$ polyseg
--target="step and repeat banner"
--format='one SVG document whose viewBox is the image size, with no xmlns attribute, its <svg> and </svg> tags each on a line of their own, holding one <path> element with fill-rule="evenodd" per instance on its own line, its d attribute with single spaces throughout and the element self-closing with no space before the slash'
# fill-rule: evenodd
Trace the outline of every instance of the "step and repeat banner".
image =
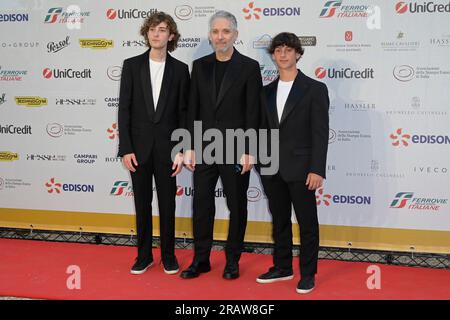
<svg viewBox="0 0 450 320">
<path fill-rule="evenodd" d="M 192 60 L 213 52 L 207 40 L 208 18 L 217 10 L 231 11 L 238 20 L 239 36 L 234 46 L 237 50 L 259 61 L 264 85 L 277 78 L 276 68 L 266 49 L 273 36 L 282 31 L 294 32 L 299 36 L 306 52 L 297 65 L 305 74 L 327 84 L 330 97 L 330 132 L 326 183 L 317 193 L 322 245 L 341 245 L 441 252 L 450 252 L 450 116 L 450 2 L 445 0 L 427 1 L 385 1 L 344 0 L 332 1 L 249 0 L 83 1 L 21 1 L 3 0 L 0 7 L 0 226 L 8 226 L 130 233 L 134 232 L 134 203 L 130 176 L 116 156 L 120 133 L 117 126 L 119 86 L 123 60 L 146 51 L 145 40 L 138 34 L 143 20 L 154 11 L 163 11 L 173 15 L 182 36 L 174 56 L 192 67 Z M 248 192 L 249 225 L 246 241 L 271 241 L 270 217 L 265 196 L 257 175 L 253 171 Z M 177 178 L 177 235 L 191 236 L 192 174 L 185 169 Z M 219 181 L 216 191 L 216 238 L 225 238 L 228 216 L 223 189 Z M 157 220 L 158 208 L 155 196 L 153 214 Z"/>
</svg>

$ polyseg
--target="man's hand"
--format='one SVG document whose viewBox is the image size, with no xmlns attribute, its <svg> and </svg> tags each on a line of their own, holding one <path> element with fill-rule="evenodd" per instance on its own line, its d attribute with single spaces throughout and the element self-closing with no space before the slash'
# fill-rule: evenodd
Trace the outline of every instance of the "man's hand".
<svg viewBox="0 0 450 320">
<path fill-rule="evenodd" d="M 132 172 L 134 172 L 136 171 L 135 167 L 139 166 L 138 165 L 136 158 L 134 153 L 130 153 L 123 156 L 122 159 L 123 163 L 128 170 Z M 133 166 L 134 163 L 134 167 Z"/>
<path fill-rule="evenodd" d="M 183 167 L 183 154 L 181 153 L 177 153 L 173 162 L 172 170 L 176 170 L 172 173 L 171 177 L 175 177 L 176 175 L 180 173 Z"/>
<path fill-rule="evenodd" d="M 313 173 L 309 173 L 307 177 L 306 184 L 304 185 L 307 185 L 309 190 L 316 190 L 316 189 L 321 187 L 324 179 L 320 175 Z"/>
<path fill-rule="evenodd" d="M 185 165 L 190 171 L 194 171 L 196 162 L 195 159 L 195 151 L 193 150 L 187 150 L 184 154 L 184 156 L 183 161 Z"/>
<path fill-rule="evenodd" d="M 241 175 L 242 175 L 249 171 L 253 168 L 253 166 L 255 163 L 255 159 L 253 156 L 246 154 L 244 154 L 241 156 L 240 163 L 242 167 Z"/>
</svg>

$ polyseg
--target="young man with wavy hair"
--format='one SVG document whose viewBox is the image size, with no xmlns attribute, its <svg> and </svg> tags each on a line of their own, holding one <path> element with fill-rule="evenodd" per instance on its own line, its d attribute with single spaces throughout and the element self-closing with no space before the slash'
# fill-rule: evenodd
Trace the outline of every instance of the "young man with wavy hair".
<svg viewBox="0 0 450 320">
<path fill-rule="evenodd" d="M 137 230 L 138 254 L 135 262 L 131 269 L 131 274 L 142 274 L 153 264 L 152 245 L 152 204 L 153 193 L 152 176 L 155 180 L 159 206 L 161 251 L 161 260 L 166 274 L 178 273 L 179 267 L 175 254 L 175 214 L 176 176 L 183 168 L 183 158 L 181 152 L 172 160 L 171 153 L 174 144 L 171 140 L 172 131 L 179 128 L 184 128 L 189 88 L 189 70 L 186 64 L 172 57 L 169 53 L 175 50 L 180 36 L 175 22 L 171 16 L 163 12 L 156 12 L 147 18 L 141 28 L 140 33 L 145 39 L 149 49 L 143 54 L 124 60 L 121 79 L 118 117 L 120 137 L 118 155 L 122 157 L 124 166 L 130 171 L 133 187 Z"/>
</svg>

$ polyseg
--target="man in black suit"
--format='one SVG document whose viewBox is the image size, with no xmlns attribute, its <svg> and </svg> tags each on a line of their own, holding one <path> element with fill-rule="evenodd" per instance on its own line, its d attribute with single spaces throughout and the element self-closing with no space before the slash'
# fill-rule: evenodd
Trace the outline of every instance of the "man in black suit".
<svg viewBox="0 0 450 320">
<path fill-rule="evenodd" d="M 175 215 L 176 175 L 182 170 L 183 164 L 182 153 L 177 154 L 173 160 L 171 154 L 174 144 L 171 140 L 171 132 L 178 128 L 184 128 L 187 108 L 189 85 L 189 71 L 187 65 L 172 57 L 168 52 L 175 50 L 180 36 L 176 24 L 170 15 L 158 11 L 146 19 L 140 31 L 150 49 L 138 56 L 124 60 L 121 78 L 118 121 L 119 125 L 119 153 L 125 166 L 131 173 L 135 203 L 138 246 L 138 255 L 131 269 L 131 274 L 142 274 L 153 264 L 152 245 L 152 200 L 153 196 L 152 175 L 155 179 L 158 198 L 160 222 L 161 258 L 166 274 L 178 273 L 179 267 L 174 251 L 175 243 Z"/>
<path fill-rule="evenodd" d="M 279 71 L 279 78 L 263 88 L 261 103 L 262 107 L 262 128 L 279 129 L 279 171 L 273 175 L 260 175 L 266 193 L 273 222 L 273 235 L 274 243 L 273 265 L 267 273 L 258 276 L 257 282 L 264 283 L 293 279 L 292 258 L 292 238 L 291 205 L 293 204 L 300 231 L 301 248 L 300 253 L 300 261 L 301 279 L 297 287 L 297 293 L 307 293 L 314 289 L 319 247 L 319 229 L 315 194 L 315 190 L 321 186 L 325 177 L 329 130 L 329 119 L 328 114 L 329 104 L 328 91 L 326 85 L 310 78 L 297 69 L 296 64 L 304 52 L 298 37 L 291 33 L 279 33 L 272 41 L 269 51 Z"/>
<path fill-rule="evenodd" d="M 187 125 L 192 137 L 194 133 L 194 121 L 201 121 L 203 130 L 218 129 L 225 138 L 225 129 L 257 130 L 259 123 L 259 98 L 262 81 L 258 62 L 239 53 L 233 46 L 238 35 L 236 18 L 230 13 L 225 11 L 218 11 L 209 20 L 209 40 L 215 52 L 202 58 L 195 60 L 193 64 Z M 235 279 L 239 277 L 239 260 L 241 255 L 247 220 L 247 194 L 250 172 L 255 155 L 249 154 L 249 147 L 242 154 L 235 154 L 234 161 L 225 163 L 224 159 L 218 159 L 213 163 L 204 163 L 196 162 L 202 155 L 205 146 L 200 150 L 190 150 L 184 153 L 185 165 L 194 172 L 193 223 L 194 248 L 195 252 L 192 264 L 180 274 L 185 279 L 198 277 L 200 273 L 209 272 L 211 268 L 209 259 L 212 245 L 215 210 L 215 187 L 219 177 L 221 178 L 227 203 L 230 213 L 228 237 L 226 247 L 226 266 L 223 273 L 224 279 Z M 234 143 L 233 139 L 228 140 L 224 139 L 225 143 L 229 145 Z"/>
</svg>

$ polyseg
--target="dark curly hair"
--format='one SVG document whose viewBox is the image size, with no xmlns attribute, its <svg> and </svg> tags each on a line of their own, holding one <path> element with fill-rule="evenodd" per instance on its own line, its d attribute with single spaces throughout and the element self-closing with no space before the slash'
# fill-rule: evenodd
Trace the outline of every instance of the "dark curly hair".
<svg viewBox="0 0 450 320">
<path fill-rule="evenodd" d="M 269 47 L 267 50 L 269 54 L 273 54 L 276 48 L 280 46 L 286 46 L 295 49 L 295 51 L 301 55 L 303 55 L 304 51 L 304 50 L 298 37 L 293 33 L 286 32 L 282 32 L 277 35 L 273 38 Z M 299 60 L 298 58 L 297 61 Z"/>
<path fill-rule="evenodd" d="M 169 34 L 173 34 L 174 36 L 172 40 L 168 42 L 167 47 L 168 51 L 170 52 L 174 51 L 177 47 L 179 38 L 180 38 L 180 33 L 178 32 L 177 25 L 173 18 L 168 14 L 164 12 L 159 11 L 154 13 L 147 17 L 142 26 L 140 30 L 140 33 L 144 38 L 148 47 L 151 47 L 148 38 L 148 32 L 150 28 L 158 25 L 162 22 L 166 23 L 169 29 Z"/>
</svg>

